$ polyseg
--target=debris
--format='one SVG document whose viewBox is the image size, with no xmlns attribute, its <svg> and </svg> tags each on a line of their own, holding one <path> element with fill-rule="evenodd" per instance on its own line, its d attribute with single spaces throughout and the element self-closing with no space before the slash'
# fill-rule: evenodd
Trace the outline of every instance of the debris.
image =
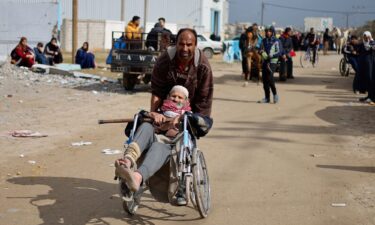
<svg viewBox="0 0 375 225">
<path fill-rule="evenodd" d="M 29 160 L 28 163 L 32 164 L 36 164 L 36 161 L 33 160 Z"/>
<path fill-rule="evenodd" d="M 334 207 L 346 207 L 346 203 L 332 203 L 331 206 Z"/>
<path fill-rule="evenodd" d="M 20 154 L 19 156 L 20 158 L 24 158 L 25 157 L 24 154 Z"/>
<path fill-rule="evenodd" d="M 41 134 L 40 132 L 37 132 L 29 130 L 18 130 L 14 131 L 9 133 L 9 134 L 14 137 L 39 137 L 37 138 L 41 137 L 45 137 L 49 136 L 45 134 Z"/>
<path fill-rule="evenodd" d="M 8 94 L 7 96 L 6 94 L 6 97 L 11 98 L 14 96 L 12 94 Z"/>
<path fill-rule="evenodd" d="M 16 174 L 17 175 L 21 175 L 21 172 L 18 171 Z"/>
<path fill-rule="evenodd" d="M 320 154 L 310 154 L 311 157 L 322 157 L 324 155 Z"/>
<path fill-rule="evenodd" d="M 103 149 L 102 152 L 103 153 L 107 155 L 121 154 L 123 152 L 119 150 L 105 149 Z"/>
<path fill-rule="evenodd" d="M 248 81 L 244 82 L 243 87 L 247 87 L 248 86 L 248 82 L 246 82 Z"/>
<path fill-rule="evenodd" d="M 23 101 L 24 100 L 19 100 L 19 104 L 20 102 L 22 105 Z"/>
<path fill-rule="evenodd" d="M 98 92 L 94 90 L 91 92 L 96 95 L 98 94 Z"/>
<path fill-rule="evenodd" d="M 86 142 L 82 141 L 80 142 L 74 142 L 70 144 L 73 146 L 83 146 L 90 145 L 93 143 L 91 142 Z"/>
<path fill-rule="evenodd" d="M 334 68 L 336 67 L 332 67 L 331 70 L 333 70 L 333 71 L 338 69 Z"/>
</svg>

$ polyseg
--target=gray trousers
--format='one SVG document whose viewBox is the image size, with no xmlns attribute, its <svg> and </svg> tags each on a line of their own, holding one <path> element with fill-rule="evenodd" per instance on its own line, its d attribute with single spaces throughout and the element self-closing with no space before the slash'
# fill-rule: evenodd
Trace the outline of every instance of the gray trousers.
<svg viewBox="0 0 375 225">
<path fill-rule="evenodd" d="M 139 145 L 142 155 L 145 154 L 143 162 L 139 166 L 137 171 L 142 175 L 143 181 L 146 181 L 158 171 L 168 160 L 171 153 L 171 146 L 158 142 L 155 133 L 153 125 L 149 123 L 143 123 L 138 129 L 133 140 L 135 142 Z"/>
</svg>

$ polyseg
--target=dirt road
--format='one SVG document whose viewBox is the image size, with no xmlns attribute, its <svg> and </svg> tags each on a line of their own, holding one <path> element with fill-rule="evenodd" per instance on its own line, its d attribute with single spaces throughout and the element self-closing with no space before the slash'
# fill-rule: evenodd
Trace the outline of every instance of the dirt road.
<svg viewBox="0 0 375 225">
<path fill-rule="evenodd" d="M 121 150 L 124 139 L 123 125 L 96 125 L 97 119 L 131 117 L 139 108 L 148 109 L 150 94 L 147 87 L 142 86 L 136 94 L 122 92 L 116 87 L 109 89 L 95 84 L 84 87 L 64 88 L 39 82 L 28 85 L 24 81 L 5 76 L 0 78 L 0 180 L 0 224 L 8 225 L 61 224 L 73 225 L 96 224 L 210 224 L 214 225 L 227 224 L 334 225 L 375 224 L 375 107 L 357 103 L 357 97 L 351 91 L 351 77 L 345 78 L 338 75 L 339 56 L 322 57 L 318 68 L 310 69 L 295 68 L 296 79 L 277 84 L 281 104 L 262 105 L 255 102 L 262 98 L 262 87 L 252 83 L 243 88 L 239 64 L 230 65 L 212 61 L 215 79 L 215 90 L 213 116 L 214 127 L 208 136 L 198 141 L 207 159 L 212 191 L 212 211 L 207 219 L 200 220 L 197 212 L 190 207 L 174 207 L 156 202 L 147 193 L 136 216 L 130 217 L 122 210 L 116 183 L 113 179 L 113 162 L 120 155 L 105 155 L 101 151 L 108 148 Z M 5 132 L 25 128 L 50 135 L 42 139 L 10 138 Z M 74 147 L 70 143 L 88 140 L 92 145 Z M 345 207 L 334 207 L 331 203 L 345 203 Z"/>
</svg>

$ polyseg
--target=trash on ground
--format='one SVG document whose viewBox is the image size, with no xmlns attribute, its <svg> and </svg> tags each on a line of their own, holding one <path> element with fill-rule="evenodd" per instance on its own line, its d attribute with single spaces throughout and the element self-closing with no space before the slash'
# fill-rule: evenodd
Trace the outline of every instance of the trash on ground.
<svg viewBox="0 0 375 225">
<path fill-rule="evenodd" d="M 91 92 L 96 95 L 98 94 L 98 92 L 94 90 Z"/>
<path fill-rule="evenodd" d="M 93 143 L 91 142 L 86 142 L 82 141 L 80 142 L 74 142 L 70 144 L 73 146 L 83 146 L 90 145 Z"/>
<path fill-rule="evenodd" d="M 107 155 L 121 154 L 123 152 L 119 150 L 105 149 L 103 149 L 102 152 L 103 153 Z"/>
<path fill-rule="evenodd" d="M 31 164 L 36 164 L 36 161 L 32 160 L 29 160 L 28 163 Z"/>
<path fill-rule="evenodd" d="M 43 134 L 39 132 L 28 130 L 17 130 L 15 131 L 9 133 L 9 134 L 14 137 L 46 137 L 49 135 Z"/>
<path fill-rule="evenodd" d="M 320 154 L 310 154 L 311 157 L 322 157 L 324 155 Z"/>
<path fill-rule="evenodd" d="M 20 154 L 19 156 L 20 158 L 24 158 L 26 156 L 24 154 Z"/>
<path fill-rule="evenodd" d="M 346 207 L 346 203 L 332 203 L 331 206 L 334 207 Z"/>
</svg>

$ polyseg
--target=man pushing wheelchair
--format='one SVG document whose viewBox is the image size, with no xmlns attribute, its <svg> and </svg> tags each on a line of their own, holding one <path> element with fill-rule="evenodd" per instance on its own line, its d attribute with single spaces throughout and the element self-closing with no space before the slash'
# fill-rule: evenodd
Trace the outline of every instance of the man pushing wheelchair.
<svg viewBox="0 0 375 225">
<path fill-rule="evenodd" d="M 198 208 L 202 217 L 206 217 L 208 212 L 210 199 L 207 168 L 204 160 L 203 153 L 198 150 L 195 139 L 207 134 L 213 123 L 211 113 L 213 90 L 213 76 L 209 62 L 197 47 L 197 32 L 192 29 L 181 29 L 178 33 L 176 46 L 171 47 L 159 57 L 154 67 L 151 82 L 152 91 L 150 112 L 140 112 L 139 117 L 148 117 L 151 121 L 143 123 L 136 117 L 131 131 L 129 135 L 129 141 L 124 153 L 124 158 L 115 161 L 116 177 L 120 178 L 120 185 L 126 190 L 121 190 L 127 202 L 131 202 L 133 197 L 157 172 L 169 162 L 177 168 L 171 168 L 176 173 L 170 173 L 177 179 L 170 179 L 169 183 L 168 198 L 170 202 L 174 199 L 177 205 L 187 205 L 190 199 Z M 190 187 L 194 194 L 190 196 Z"/>
</svg>

